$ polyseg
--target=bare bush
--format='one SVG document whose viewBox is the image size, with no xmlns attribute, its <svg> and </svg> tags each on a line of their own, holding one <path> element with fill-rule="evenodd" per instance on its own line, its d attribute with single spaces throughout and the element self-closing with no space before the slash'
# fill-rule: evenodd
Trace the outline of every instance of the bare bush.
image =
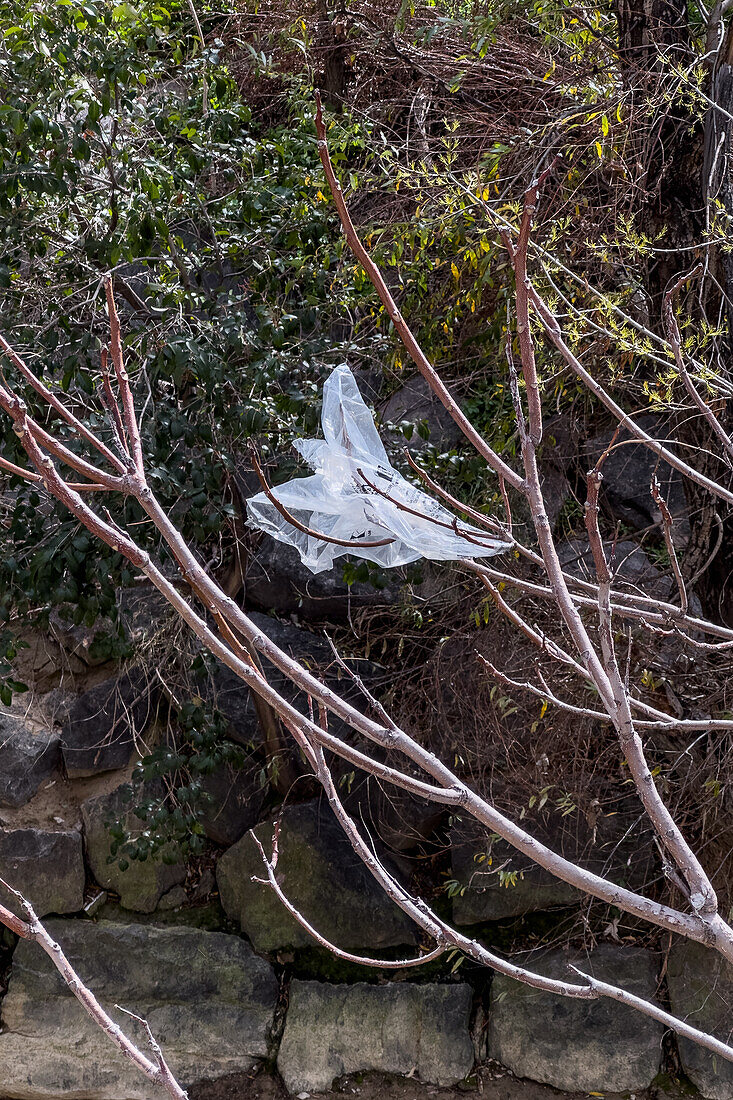
<svg viewBox="0 0 733 1100">
<path fill-rule="evenodd" d="M 230 668 L 275 715 L 307 760 L 354 851 L 391 899 L 412 918 L 433 946 L 425 954 L 390 965 L 415 966 L 454 949 L 483 965 L 542 990 L 588 1001 L 604 996 L 633 1007 L 732 1062 L 733 1047 L 623 989 L 572 968 L 567 980 L 554 980 L 508 961 L 444 921 L 422 898 L 413 895 L 387 870 L 341 800 L 330 762 L 331 754 L 380 781 L 439 806 L 460 810 L 560 880 L 652 926 L 708 946 L 733 964 L 733 930 L 720 914 L 712 881 L 664 800 L 646 759 L 644 737 L 653 731 L 731 731 L 733 721 L 677 718 L 645 702 L 628 678 L 625 663 L 627 622 L 670 637 L 685 645 L 723 653 L 733 645 L 733 630 L 693 614 L 671 535 L 671 517 L 656 484 L 649 488 L 656 496 L 677 588 L 676 599 L 665 601 L 615 587 L 610 556 L 599 529 L 599 486 L 615 438 L 588 474 L 585 525 L 597 579 L 584 581 L 563 568 L 548 516 L 536 455 L 543 437 L 543 393 L 535 361 L 535 336 L 540 330 L 578 380 L 633 438 L 709 496 L 730 506 L 733 494 L 724 482 L 698 470 L 621 408 L 572 350 L 553 311 L 537 290 L 528 271 L 533 217 L 549 168 L 528 189 L 518 226 L 497 226 L 516 276 L 515 318 L 506 345 L 522 467 L 515 470 L 473 427 L 421 349 L 381 275 L 356 234 L 329 158 L 325 125 L 318 104 L 317 127 L 319 154 L 349 245 L 372 282 L 395 329 L 416 366 L 468 440 L 499 479 L 506 511 L 501 523 L 461 503 L 412 463 L 426 487 L 455 513 L 454 533 L 462 533 L 460 516 L 508 543 L 531 569 L 531 578 L 471 559 L 472 536 L 467 534 L 464 565 L 478 577 L 498 608 L 539 654 L 535 680 L 516 682 L 488 658 L 483 665 L 495 680 L 531 693 L 580 718 L 609 722 L 663 859 L 666 874 L 677 893 L 669 905 L 619 885 L 555 851 L 473 789 L 416 738 L 403 731 L 359 680 L 364 709 L 353 706 L 272 642 L 206 572 L 159 503 L 149 484 L 110 278 L 105 283 L 111 330 L 111 372 L 103 358 L 102 381 L 112 437 L 109 444 L 76 417 L 68 403 L 47 387 L 3 338 L 0 345 L 16 372 L 16 381 L 0 384 L 0 403 L 28 457 L 29 469 L 0 459 L 3 469 L 36 482 L 65 504 L 83 526 L 125 557 L 154 584 L 213 656 Z M 91 504 L 110 493 L 134 499 L 164 539 L 178 566 L 179 580 L 174 583 L 108 512 Z M 669 292 L 667 299 L 668 335 L 681 380 L 726 453 L 731 442 L 683 358 Z M 31 414 L 21 395 L 21 386 L 29 386 L 102 460 L 81 457 Z M 284 894 L 277 878 L 278 833 L 269 856 L 263 851 L 264 881 L 319 943 L 352 962 L 384 968 L 384 961 L 348 954 L 326 940 Z M 520 614 L 505 593 L 507 586 L 551 604 L 557 620 L 553 638 Z M 256 655 L 269 659 L 308 699 L 305 715 L 281 696 L 265 678 Z M 511 496 L 521 498 L 533 521 L 537 550 L 513 539 Z M 592 707 L 559 693 L 555 669 L 563 680 L 593 687 L 595 701 Z M 354 734 L 349 740 L 330 731 L 330 715 L 342 720 Z M 61 475 L 61 465 L 72 470 L 75 481 Z"/>
</svg>

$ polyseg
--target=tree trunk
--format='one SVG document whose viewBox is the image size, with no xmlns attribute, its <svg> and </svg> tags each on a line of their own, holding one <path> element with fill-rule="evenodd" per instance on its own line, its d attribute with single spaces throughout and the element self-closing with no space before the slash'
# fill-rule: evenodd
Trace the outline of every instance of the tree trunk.
<svg viewBox="0 0 733 1100">
<path fill-rule="evenodd" d="M 622 79 L 631 105 L 630 134 L 630 164 L 635 186 L 639 189 L 638 228 L 653 240 L 660 236 L 660 247 L 667 250 L 649 258 L 644 278 L 649 296 L 649 313 L 653 325 L 661 328 L 662 297 L 668 281 L 678 272 L 679 262 L 673 250 L 688 247 L 698 241 L 702 224 L 700 213 L 700 179 L 703 157 L 703 130 L 690 134 L 690 114 L 684 107 L 667 100 L 666 95 L 677 81 L 675 66 L 691 62 L 692 52 L 685 0 L 613 0 L 618 29 L 619 55 Z"/>
</svg>

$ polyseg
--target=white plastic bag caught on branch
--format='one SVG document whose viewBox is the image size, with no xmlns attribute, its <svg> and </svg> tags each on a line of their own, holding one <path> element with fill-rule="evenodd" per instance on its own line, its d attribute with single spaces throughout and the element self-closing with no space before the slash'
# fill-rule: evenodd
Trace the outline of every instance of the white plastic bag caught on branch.
<svg viewBox="0 0 733 1100">
<path fill-rule="evenodd" d="M 390 464 L 371 415 L 360 394 L 354 376 L 345 363 L 334 369 L 324 385 L 322 416 L 324 440 L 298 440 L 293 445 L 316 472 L 313 476 L 294 479 L 270 490 L 271 497 L 302 526 L 339 542 L 328 542 L 293 525 L 264 491 L 247 501 L 249 524 L 298 549 L 304 564 L 316 574 L 331 568 L 335 558 L 347 554 L 368 559 L 386 568 L 402 565 L 423 557 L 434 560 L 470 559 L 495 555 L 511 548 L 511 540 L 499 538 L 459 521 L 439 503 L 409 483 Z"/>
</svg>

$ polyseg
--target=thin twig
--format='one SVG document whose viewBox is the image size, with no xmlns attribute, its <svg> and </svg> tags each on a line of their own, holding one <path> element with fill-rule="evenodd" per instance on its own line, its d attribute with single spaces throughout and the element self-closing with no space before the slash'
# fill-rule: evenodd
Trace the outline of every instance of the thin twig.
<svg viewBox="0 0 733 1100">
<path fill-rule="evenodd" d="M 511 549 L 512 543 L 506 542 L 497 542 L 496 538 L 488 542 L 484 542 L 474 537 L 463 529 L 458 527 L 456 519 L 449 523 L 428 515 L 400 501 L 395 499 L 369 479 L 361 468 L 357 467 L 357 472 L 368 487 L 376 494 L 386 500 L 400 510 L 445 529 L 451 530 L 460 537 L 479 546 L 489 549 L 497 548 L 503 545 L 507 549 Z"/>
<path fill-rule="evenodd" d="M 687 614 L 689 603 L 686 588 L 680 567 L 672 535 L 673 520 L 667 504 L 662 495 L 658 479 L 656 473 L 652 475 L 651 488 L 652 497 L 660 510 L 665 543 L 680 597 L 680 605 L 683 616 Z"/>
<path fill-rule="evenodd" d="M 107 1014 L 88 987 L 81 980 L 69 962 L 58 943 L 53 940 L 37 916 L 30 902 L 0 877 L 0 885 L 15 896 L 27 914 L 27 922 L 21 921 L 22 929 L 18 927 L 18 918 L 0 905 L 0 921 L 23 938 L 37 942 L 51 960 L 68 987 L 89 1015 L 127 1059 L 153 1083 L 162 1087 L 176 1100 L 188 1100 L 186 1093 L 176 1081 L 161 1055 L 161 1060 L 157 1065 L 150 1061 L 124 1033 L 117 1023 Z"/>
<path fill-rule="evenodd" d="M 114 297 L 112 276 L 106 276 L 104 282 L 109 315 L 111 338 L 111 355 L 121 397 L 125 430 L 136 472 L 142 477 L 144 465 L 141 442 L 129 379 L 124 362 L 120 324 Z"/>
<path fill-rule="evenodd" d="M 267 482 L 259 460 L 253 446 L 251 450 L 251 460 L 254 469 L 264 493 L 279 513 L 295 528 L 305 534 L 319 541 L 346 547 L 361 548 L 372 548 L 392 544 L 396 540 L 392 537 L 370 541 L 365 541 L 340 539 L 314 530 L 303 524 L 277 499 Z"/>
<path fill-rule="evenodd" d="M 395 329 L 418 369 L 464 435 L 494 471 L 501 474 L 508 483 L 518 490 L 522 491 L 522 479 L 500 457 L 472 425 L 451 395 L 424 353 L 402 315 L 378 268 L 369 255 L 355 230 L 345 203 L 340 185 L 331 164 L 322 112 L 320 94 L 316 92 L 316 126 L 318 150 L 330 190 L 348 243 L 376 290 Z"/>
<path fill-rule="evenodd" d="M 663 315 L 669 343 L 672 349 L 678 371 L 686 389 L 693 402 L 719 439 L 729 457 L 733 459 L 733 442 L 713 411 L 700 394 L 694 385 L 687 369 L 682 351 L 680 332 L 673 306 L 673 298 L 680 288 L 701 272 L 703 266 L 699 263 L 693 270 L 680 276 L 666 292 L 664 296 Z"/>
</svg>

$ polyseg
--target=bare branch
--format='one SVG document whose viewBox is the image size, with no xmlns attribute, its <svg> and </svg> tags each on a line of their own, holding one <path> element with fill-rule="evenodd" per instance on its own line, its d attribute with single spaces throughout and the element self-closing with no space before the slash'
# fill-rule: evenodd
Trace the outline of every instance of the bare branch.
<svg viewBox="0 0 733 1100">
<path fill-rule="evenodd" d="M 733 1051 L 731 1047 L 674 1016 L 651 1002 L 646 1002 L 631 993 L 597 979 L 571 964 L 570 969 L 588 982 L 592 989 L 599 994 L 641 1011 L 662 1023 L 678 1034 L 719 1055 L 728 1061 L 733 1061 Z"/>
<path fill-rule="evenodd" d="M 464 529 L 458 527 L 458 521 L 454 518 L 453 522 L 447 523 L 418 510 L 390 496 L 388 492 L 382 490 L 367 477 L 361 468 L 357 467 L 357 472 L 369 489 L 399 509 L 442 528 L 452 530 L 458 537 L 482 547 L 496 546 L 496 540 L 486 543 L 474 537 Z M 512 544 L 507 541 L 506 548 L 510 548 Z"/>
<path fill-rule="evenodd" d="M 263 847 L 254 830 L 250 830 L 250 834 L 262 857 L 267 874 L 266 880 L 253 876 L 252 881 L 272 888 L 278 898 L 288 912 L 318 944 L 340 959 L 356 964 L 374 968 L 399 970 L 418 966 L 434 960 L 446 952 L 446 945 L 441 945 L 420 957 L 403 960 L 383 960 L 352 954 L 336 946 L 320 933 L 315 928 L 292 903 L 283 891 L 275 876 L 275 863 L 267 858 Z"/>
<path fill-rule="evenodd" d="M 682 351 L 679 327 L 674 313 L 673 298 L 680 288 L 701 272 L 703 266 L 699 263 L 693 270 L 679 277 L 664 295 L 663 314 L 668 340 L 672 349 L 678 371 L 686 389 L 693 402 L 717 436 L 729 458 L 733 458 L 733 442 L 715 414 L 696 389 L 687 369 Z"/>
<path fill-rule="evenodd" d="M 567 363 L 584 384 L 618 420 L 621 426 L 670 466 L 712 494 L 729 503 L 733 503 L 733 492 L 693 468 L 643 429 L 639 424 L 618 405 L 602 386 L 589 373 L 570 349 L 563 336 L 557 319 L 534 287 L 530 285 L 529 290 L 530 299 L 541 320 L 550 339 Z"/>
<path fill-rule="evenodd" d="M 111 276 L 106 276 L 104 283 L 109 315 L 111 336 L 111 355 L 121 396 L 125 429 L 131 450 L 134 467 L 139 476 L 143 475 L 144 464 L 140 436 L 129 379 L 124 362 L 120 325 L 113 293 L 113 281 Z"/>
<path fill-rule="evenodd" d="M 345 547 L 360 548 L 372 548 L 392 544 L 395 540 L 391 537 L 370 541 L 362 541 L 350 539 L 340 539 L 312 529 L 301 523 L 277 498 L 268 484 L 256 453 L 253 446 L 251 452 L 251 459 L 253 467 L 263 490 L 268 499 L 282 516 L 296 529 L 309 536 L 321 541 Z"/>
<path fill-rule="evenodd" d="M 458 406 L 424 353 L 402 315 L 381 274 L 356 233 L 331 163 L 326 137 L 326 128 L 323 120 L 320 96 L 316 91 L 316 128 L 319 153 L 329 187 L 348 243 L 376 290 L 395 329 L 418 369 L 464 435 L 493 470 L 498 473 L 514 488 L 523 491 L 522 478 L 507 465 L 476 430 Z"/>
<path fill-rule="evenodd" d="M 125 473 L 125 466 L 113 452 L 69 410 L 63 402 L 44 384 L 4 338 L 0 334 L 0 348 L 37 393 L 83 438 L 105 457 L 112 467 L 120 473 Z"/>
<path fill-rule="evenodd" d="M 17 917 L 0 905 L 0 921 L 23 938 L 36 941 L 51 960 L 68 987 L 92 1019 L 118 1048 L 127 1059 L 153 1083 L 162 1087 L 175 1100 L 187 1100 L 187 1094 L 178 1084 L 166 1064 L 158 1047 L 160 1059 L 156 1065 L 142 1053 L 101 1006 L 91 991 L 81 980 L 64 954 L 59 944 L 52 939 L 38 918 L 29 901 L 0 877 L 0 886 L 15 895 L 28 916 L 27 922 L 20 921 L 20 928 Z"/>
<path fill-rule="evenodd" d="M 429 489 L 446 502 L 449 506 L 465 515 L 474 521 L 478 526 L 482 526 L 490 532 L 511 538 L 505 527 L 457 499 L 440 486 L 413 459 L 408 449 L 404 447 L 403 452 L 408 463 L 412 469 L 420 478 Z"/>
</svg>

